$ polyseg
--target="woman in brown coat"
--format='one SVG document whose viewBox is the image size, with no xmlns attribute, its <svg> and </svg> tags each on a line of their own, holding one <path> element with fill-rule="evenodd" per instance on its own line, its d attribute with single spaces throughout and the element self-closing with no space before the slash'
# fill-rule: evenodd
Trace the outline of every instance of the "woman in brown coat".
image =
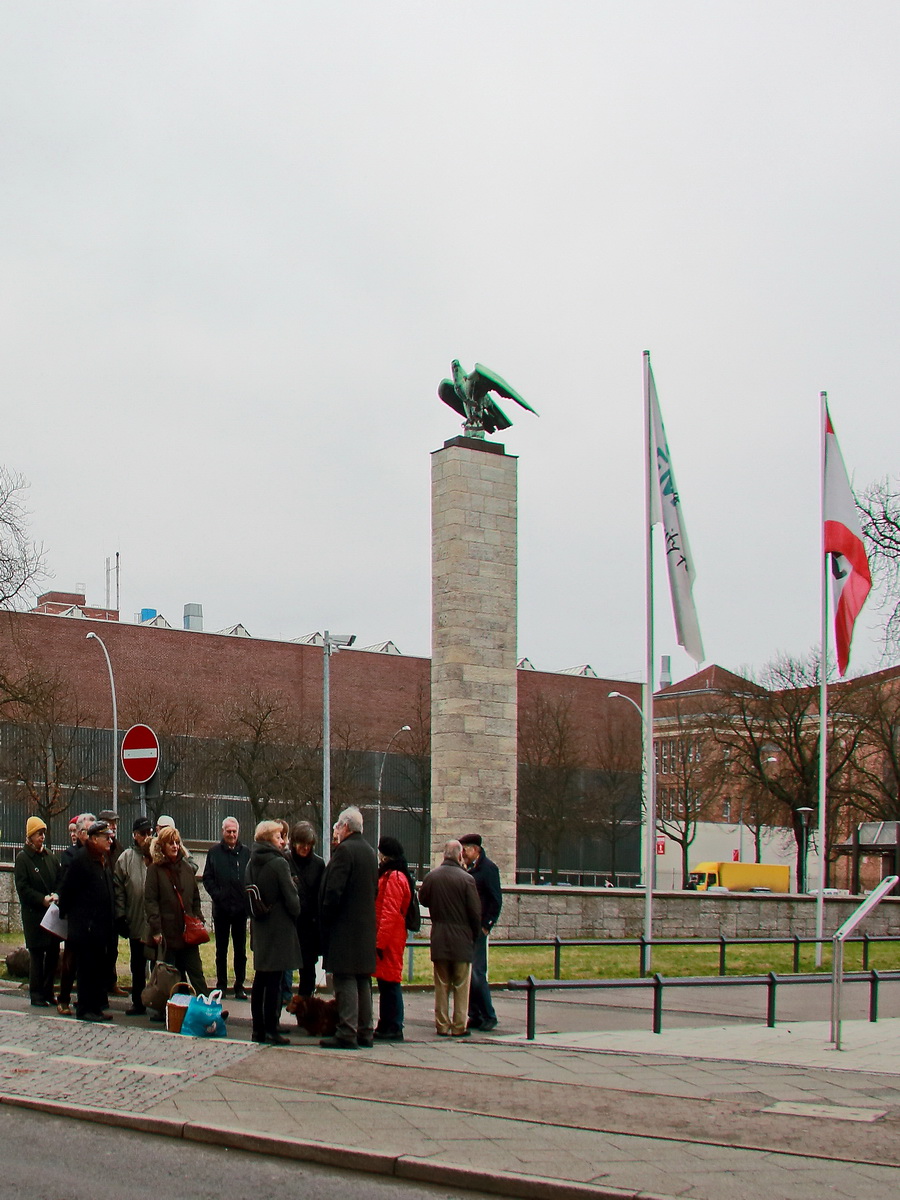
<svg viewBox="0 0 900 1200">
<path fill-rule="evenodd" d="M 147 871 L 145 885 L 145 906 L 151 943 L 162 948 L 163 961 L 177 967 L 183 979 L 187 978 L 197 994 L 208 992 L 198 946 L 186 946 L 184 942 L 184 913 L 188 912 L 202 919 L 200 895 L 194 872 L 186 860 L 187 854 L 177 828 L 164 827 L 151 845 L 152 862 Z"/>
</svg>

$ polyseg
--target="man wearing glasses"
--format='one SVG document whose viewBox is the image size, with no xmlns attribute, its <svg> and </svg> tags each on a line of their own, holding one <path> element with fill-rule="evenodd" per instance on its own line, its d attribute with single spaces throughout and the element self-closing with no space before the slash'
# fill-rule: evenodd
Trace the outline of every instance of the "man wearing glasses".
<svg viewBox="0 0 900 1200">
<path fill-rule="evenodd" d="M 95 821 L 88 828 L 83 848 L 75 854 L 59 890 L 59 909 L 62 916 L 68 919 L 68 939 L 74 945 L 76 960 L 77 998 L 76 1015 L 79 1019 L 91 1022 L 103 1022 L 108 1002 L 109 962 L 111 947 L 116 945 L 114 888 L 109 859 L 113 834 L 107 821 Z"/>
</svg>

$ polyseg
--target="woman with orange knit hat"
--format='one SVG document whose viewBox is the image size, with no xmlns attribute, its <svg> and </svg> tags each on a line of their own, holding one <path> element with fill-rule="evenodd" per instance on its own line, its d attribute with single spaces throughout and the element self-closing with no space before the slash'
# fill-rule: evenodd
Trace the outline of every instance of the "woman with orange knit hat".
<svg viewBox="0 0 900 1200">
<path fill-rule="evenodd" d="M 55 974 L 59 958 L 60 939 L 41 927 L 41 921 L 51 903 L 58 899 L 56 892 L 59 873 L 59 863 L 56 856 L 45 847 L 47 827 L 40 817 L 32 816 L 27 820 L 25 845 L 15 860 L 14 877 L 16 890 L 19 897 L 25 941 L 30 954 L 30 972 L 29 987 L 31 1004 L 35 1007 L 48 1007 L 55 1003 L 54 988 Z"/>
</svg>

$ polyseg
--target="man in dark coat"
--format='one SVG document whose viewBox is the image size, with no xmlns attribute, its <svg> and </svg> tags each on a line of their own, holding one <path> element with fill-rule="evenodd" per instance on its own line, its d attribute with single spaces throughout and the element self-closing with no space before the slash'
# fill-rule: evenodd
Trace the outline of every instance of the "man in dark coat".
<svg viewBox="0 0 900 1200">
<path fill-rule="evenodd" d="M 469 1000 L 470 978 L 474 947 L 481 930 L 481 907 L 475 880 L 462 866 L 462 847 L 459 841 L 452 840 L 445 844 L 443 862 L 426 876 L 419 893 L 420 904 L 428 908 L 432 923 L 430 952 L 433 968 L 435 991 L 435 1021 L 438 1036 L 470 1037 L 466 1022 Z M 453 993 L 453 1013 L 451 1021 L 448 1001 Z"/>
<path fill-rule="evenodd" d="M 55 1003 L 54 980 L 60 953 L 60 939 L 41 927 L 41 922 L 51 903 L 58 898 L 56 892 L 59 873 L 59 861 L 45 846 L 47 826 L 39 817 L 33 816 L 27 820 L 25 845 L 15 859 L 14 882 L 19 899 L 25 940 L 30 956 L 29 992 L 32 1007 L 48 1007 Z"/>
<path fill-rule="evenodd" d="M 59 913 L 68 920 L 68 940 L 74 944 L 78 995 L 76 1014 L 79 1019 L 94 1022 L 103 1021 L 108 999 L 108 979 L 109 947 L 116 937 L 114 920 L 115 908 L 113 880 L 107 852 L 113 837 L 106 822 L 97 821 L 89 827 L 84 848 L 75 855 L 59 889 Z"/>
<path fill-rule="evenodd" d="M 57 891 L 60 891 L 69 868 L 77 855 L 86 845 L 89 827 L 98 819 L 93 813 L 81 813 L 70 824 L 69 829 L 71 845 L 65 848 L 59 858 L 60 867 Z M 75 944 L 71 938 L 66 938 L 64 945 L 57 1001 L 57 1010 L 61 1015 L 72 1016 L 71 995 L 76 976 L 76 953 Z"/>
<path fill-rule="evenodd" d="M 226 817 L 222 824 L 222 837 L 220 843 L 209 851 L 203 873 L 203 885 L 212 899 L 214 929 L 216 946 L 216 987 L 224 992 L 227 984 L 228 970 L 227 964 L 229 937 L 232 941 L 235 979 L 234 993 L 235 999 L 246 999 L 245 983 L 247 958 L 247 902 L 245 888 L 245 874 L 251 851 L 239 841 L 239 822 L 233 817 Z"/>
<path fill-rule="evenodd" d="M 110 842 L 108 858 L 110 870 L 114 872 L 116 864 L 125 847 L 119 842 L 117 834 L 118 826 L 118 812 L 110 809 L 100 811 L 97 817 L 97 821 L 106 821 L 112 836 Z M 118 983 L 117 963 L 118 953 L 118 942 L 116 939 L 110 947 L 109 978 L 108 990 L 110 995 L 124 996 L 128 994 Z"/>
<path fill-rule="evenodd" d="M 363 820 L 358 808 L 350 807 L 340 813 L 332 831 L 337 844 L 323 876 L 320 908 L 325 970 L 332 972 L 335 997 L 338 1007 L 338 1023 L 335 1037 L 322 1039 L 321 1045 L 334 1048 L 351 1049 L 373 1046 L 373 1015 L 371 978 L 376 968 L 376 929 L 377 859 L 374 851 L 362 838 Z"/>
<path fill-rule="evenodd" d="M 472 966 L 472 976 L 469 997 L 469 1028 L 489 1032 L 496 1028 L 498 1023 L 496 1013 L 493 1006 L 488 978 L 487 955 L 487 940 L 490 932 L 499 917 L 502 905 L 502 893 L 499 870 L 494 862 L 484 853 L 482 836 L 478 834 L 468 834 L 460 838 L 464 859 L 470 874 L 474 877 L 481 903 L 481 931 L 476 941 Z"/>
</svg>

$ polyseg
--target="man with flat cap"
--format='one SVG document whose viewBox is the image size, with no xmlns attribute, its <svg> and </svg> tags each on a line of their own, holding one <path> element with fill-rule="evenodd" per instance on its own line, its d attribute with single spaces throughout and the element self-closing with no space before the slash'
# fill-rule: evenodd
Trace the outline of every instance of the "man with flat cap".
<svg viewBox="0 0 900 1200">
<path fill-rule="evenodd" d="M 115 941 L 113 877 L 109 864 L 109 848 L 113 837 L 106 821 L 96 821 L 88 827 L 84 847 L 76 853 L 59 889 L 59 908 L 61 916 L 68 919 L 68 937 L 75 949 L 77 992 L 76 1016 L 83 1021 L 96 1022 L 105 1020 L 104 1011 L 107 1007 L 110 946 Z"/>
<path fill-rule="evenodd" d="M 147 976 L 147 961 L 146 948 L 149 942 L 149 929 L 144 902 L 144 891 L 147 868 L 151 862 L 150 845 L 152 838 L 152 824 L 147 816 L 138 816 L 133 823 L 133 846 L 122 851 L 113 868 L 116 926 L 118 935 L 129 939 L 131 982 L 131 1007 L 125 1011 L 128 1016 L 142 1015 L 147 1011 L 141 999 Z"/>
<path fill-rule="evenodd" d="M 502 906 L 502 891 L 498 866 L 484 853 L 482 836 L 476 833 L 463 835 L 459 840 L 462 846 L 463 858 L 470 874 L 474 877 L 481 905 L 481 932 L 476 940 L 473 953 L 472 972 L 469 996 L 469 1028 L 488 1033 L 497 1027 L 498 1020 L 493 1006 L 488 978 L 487 955 L 487 939 L 499 916 Z"/>
</svg>

